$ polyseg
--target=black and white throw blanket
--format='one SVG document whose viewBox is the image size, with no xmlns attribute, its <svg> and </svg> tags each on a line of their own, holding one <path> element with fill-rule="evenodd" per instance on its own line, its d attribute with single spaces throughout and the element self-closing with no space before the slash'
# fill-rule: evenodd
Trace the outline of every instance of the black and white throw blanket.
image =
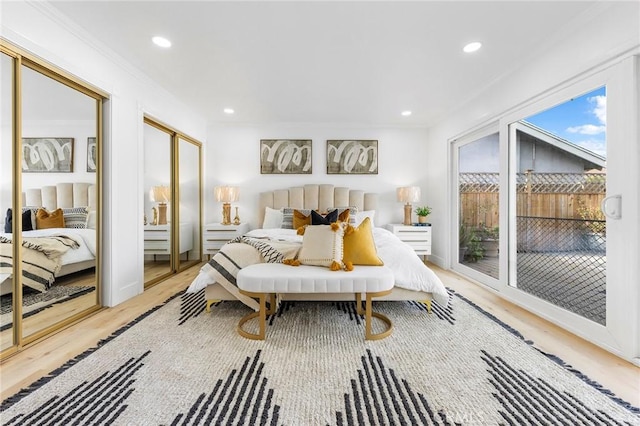
<svg viewBox="0 0 640 426">
<path fill-rule="evenodd" d="M 255 310 L 259 310 L 259 306 L 257 301 L 240 293 L 236 280 L 239 270 L 250 265 L 260 263 L 281 263 L 284 258 L 294 258 L 301 247 L 301 243 L 280 241 L 262 238 L 257 238 L 241 236 L 224 245 L 219 252 L 214 255 L 208 263 L 201 268 L 201 275 L 206 275 L 205 280 L 216 282 L 245 304 Z M 196 281 L 189 287 L 188 292 L 195 292 L 201 289 Z"/>
<path fill-rule="evenodd" d="M 55 280 L 55 274 L 59 272 L 62 265 L 62 257 L 69 249 L 76 249 L 81 245 L 73 238 L 66 235 L 57 235 L 48 237 L 35 237 L 23 238 L 22 245 L 25 249 L 21 253 L 22 265 L 22 284 L 41 292 L 43 292 L 50 288 Z M 13 274 L 13 245 L 12 240 L 0 235 L 0 274 Z"/>
</svg>

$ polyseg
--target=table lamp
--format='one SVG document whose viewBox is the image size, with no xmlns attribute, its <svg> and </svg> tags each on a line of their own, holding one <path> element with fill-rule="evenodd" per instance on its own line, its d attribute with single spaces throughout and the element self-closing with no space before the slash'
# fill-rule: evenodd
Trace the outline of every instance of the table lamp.
<svg viewBox="0 0 640 426">
<path fill-rule="evenodd" d="M 167 204 L 171 199 L 171 194 L 169 186 L 160 186 L 156 186 L 151 188 L 150 193 L 150 200 L 154 202 L 158 202 L 158 225 L 167 225 Z"/>
<path fill-rule="evenodd" d="M 234 202 L 239 200 L 239 191 L 238 187 L 230 186 L 218 186 L 214 188 L 214 193 L 216 201 L 223 203 L 223 209 L 222 220 L 221 224 L 226 225 L 231 225 L 231 207 L 230 203 Z"/>
<path fill-rule="evenodd" d="M 409 187 L 401 187 L 397 188 L 397 201 L 405 203 L 404 208 L 404 225 L 412 225 L 412 207 L 411 203 L 419 201 L 420 197 L 420 188 L 415 186 Z"/>
</svg>

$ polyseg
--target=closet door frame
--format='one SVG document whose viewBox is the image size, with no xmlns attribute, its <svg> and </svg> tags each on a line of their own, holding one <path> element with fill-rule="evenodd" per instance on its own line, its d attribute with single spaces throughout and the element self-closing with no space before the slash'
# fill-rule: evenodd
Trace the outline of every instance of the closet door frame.
<svg viewBox="0 0 640 426">
<path fill-rule="evenodd" d="M 14 231 L 22 229 L 21 215 L 14 215 L 13 222 L 13 302 L 13 345 L 0 352 L 0 359 L 4 359 L 22 350 L 25 346 L 57 332 L 97 311 L 102 309 L 102 284 L 103 198 L 103 121 L 103 105 L 109 98 L 108 94 L 73 75 L 43 60 L 23 49 L 0 38 L 0 51 L 13 59 L 12 103 L 13 107 L 12 128 L 12 206 L 13 211 L 22 211 L 22 170 L 20 166 L 22 159 L 22 66 L 26 67 L 95 100 L 97 162 L 95 183 L 96 187 L 96 262 L 95 269 L 96 303 L 92 306 L 27 336 L 23 336 L 22 295 L 22 259 L 21 255 L 22 233 Z"/>
<path fill-rule="evenodd" d="M 196 139 L 185 134 L 154 117 L 147 114 L 143 114 L 143 119 L 144 123 L 154 127 L 166 133 L 171 136 L 171 151 L 170 155 L 171 161 L 171 180 L 170 184 L 171 202 L 170 209 L 171 225 L 170 229 L 171 237 L 171 271 L 168 273 L 154 279 L 144 282 L 145 289 L 165 280 L 176 273 L 181 272 L 200 263 L 195 261 L 187 261 L 183 267 L 180 261 L 180 223 L 179 202 L 180 198 L 179 179 L 180 168 L 179 165 L 179 157 L 180 139 L 194 145 L 198 148 L 199 161 L 198 162 L 198 180 L 199 188 L 198 193 L 199 205 L 197 229 L 198 235 L 202 236 L 202 223 L 203 211 L 202 188 L 203 184 L 202 175 L 202 143 Z M 198 251 L 202 254 L 202 239 L 200 236 Z"/>
</svg>

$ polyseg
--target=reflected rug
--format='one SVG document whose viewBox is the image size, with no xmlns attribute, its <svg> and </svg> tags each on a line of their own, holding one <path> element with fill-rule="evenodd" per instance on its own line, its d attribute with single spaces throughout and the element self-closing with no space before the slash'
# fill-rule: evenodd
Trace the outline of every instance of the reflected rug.
<svg viewBox="0 0 640 426">
<path fill-rule="evenodd" d="M 25 318 L 34 315 L 43 310 L 49 308 L 58 303 L 62 303 L 91 292 L 95 291 L 95 286 L 90 286 L 53 285 L 50 289 L 43 293 L 37 291 L 26 287 L 23 293 L 23 317 Z M 3 331 L 11 327 L 13 323 L 13 294 L 0 296 L 0 331 Z"/>
<path fill-rule="evenodd" d="M 456 293 L 447 308 L 436 305 L 429 314 L 423 304 L 412 302 L 376 302 L 373 307 L 394 321 L 394 332 L 389 338 L 373 342 L 364 341 L 364 320 L 356 314 L 354 302 L 283 302 L 277 314 L 270 317 L 266 341 L 253 341 L 240 337 L 235 330 L 238 321 L 249 309 L 238 302 L 220 302 L 208 313 L 204 312 L 204 294 L 182 294 L 149 312 L 57 370 L 1 403 L 2 424 L 43 425 L 77 424 L 152 425 L 268 424 L 273 425 L 449 425 L 453 424 L 504 425 L 552 424 L 633 425 L 640 423 L 640 410 L 616 397 L 558 359 L 536 349 L 517 332 Z"/>
</svg>

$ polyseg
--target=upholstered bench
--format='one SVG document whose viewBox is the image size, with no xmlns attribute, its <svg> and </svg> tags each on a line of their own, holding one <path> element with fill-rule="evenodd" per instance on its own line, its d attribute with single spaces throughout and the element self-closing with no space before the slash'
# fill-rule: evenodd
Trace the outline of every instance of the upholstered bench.
<svg viewBox="0 0 640 426">
<path fill-rule="evenodd" d="M 372 311 L 372 298 L 387 295 L 392 291 L 394 284 L 394 277 L 392 271 L 384 266 L 356 266 L 353 271 L 332 271 L 328 268 L 308 265 L 292 266 L 274 263 L 263 263 L 247 266 L 239 271 L 237 277 L 237 284 L 242 294 L 259 299 L 259 312 L 253 312 L 240 319 L 238 326 L 238 333 L 247 338 L 258 340 L 265 340 L 266 315 L 273 313 L 275 294 L 284 293 L 350 293 L 355 295 L 358 315 L 365 315 L 365 340 L 379 340 L 390 335 L 393 328 L 392 322 L 385 315 Z M 248 320 L 259 317 L 259 333 L 255 334 L 244 331 L 243 326 Z M 379 333 L 372 333 L 372 317 L 376 317 L 386 323 L 386 329 Z M 271 298 L 270 311 L 266 311 L 266 300 L 268 294 Z M 365 310 L 362 310 L 362 293 L 365 293 Z"/>
</svg>

